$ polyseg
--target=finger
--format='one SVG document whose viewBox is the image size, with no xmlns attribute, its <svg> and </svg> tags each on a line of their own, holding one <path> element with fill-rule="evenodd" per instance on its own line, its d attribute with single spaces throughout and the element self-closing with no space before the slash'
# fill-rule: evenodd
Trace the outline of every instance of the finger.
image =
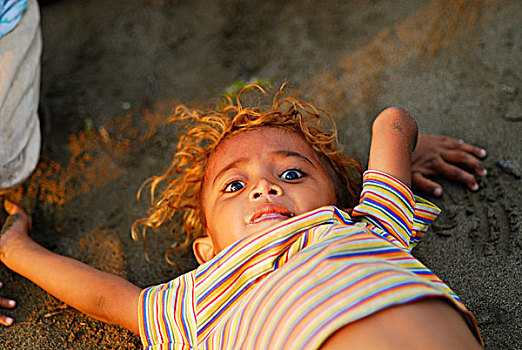
<svg viewBox="0 0 522 350">
<path fill-rule="evenodd" d="M 474 155 L 475 156 L 480 158 L 484 158 L 487 154 L 486 150 L 472 145 L 466 143 L 462 140 L 458 140 L 460 141 L 460 146 L 458 147 L 459 149 Z"/>
<path fill-rule="evenodd" d="M 11 326 L 13 324 L 14 320 L 11 318 L 0 314 L 0 324 L 1 324 L 5 326 Z"/>
<path fill-rule="evenodd" d="M 1 297 L 0 298 L 0 308 L 13 308 L 16 306 L 16 302 L 13 300 L 8 299 Z"/>
<path fill-rule="evenodd" d="M 11 217 L 16 216 L 20 219 L 24 219 L 26 223 L 29 230 L 31 229 L 32 223 L 31 217 L 27 215 L 23 208 L 17 204 L 14 203 L 6 199 L 5 199 L 4 203 L 4 207 L 6 211 L 10 216 Z M 6 219 L 10 221 L 10 218 Z M 5 227 L 5 222 L 4 225 Z"/>
<path fill-rule="evenodd" d="M 6 199 L 4 201 L 4 207 L 7 213 L 11 215 L 13 215 L 17 213 L 25 213 L 21 206 L 18 205 Z"/>
<path fill-rule="evenodd" d="M 412 174 L 412 183 L 414 188 L 419 191 L 430 194 L 436 197 L 441 196 L 443 191 L 441 186 L 435 182 L 426 178 L 420 172 L 416 172 Z"/>
<path fill-rule="evenodd" d="M 473 175 L 456 166 L 447 163 L 443 163 L 440 168 L 439 174 L 450 179 L 466 184 L 469 189 L 473 191 L 477 191 L 479 187 Z"/>
<path fill-rule="evenodd" d="M 441 141 L 441 146 L 447 149 L 460 149 L 465 143 L 464 141 L 460 139 L 456 139 L 451 137 L 446 136 L 442 136 Z"/>
<path fill-rule="evenodd" d="M 447 150 L 441 153 L 442 158 L 448 162 L 457 163 L 474 169 L 476 173 L 482 176 L 487 175 L 487 171 L 481 164 L 479 159 L 467 152 L 460 150 Z"/>
<path fill-rule="evenodd" d="M 476 157 L 483 158 L 487 155 L 487 150 L 471 145 L 467 143 L 461 139 L 457 139 L 445 136 L 442 136 L 441 140 L 441 144 L 444 148 L 451 149 L 459 149 L 463 151 L 467 152 L 476 156 Z"/>
</svg>

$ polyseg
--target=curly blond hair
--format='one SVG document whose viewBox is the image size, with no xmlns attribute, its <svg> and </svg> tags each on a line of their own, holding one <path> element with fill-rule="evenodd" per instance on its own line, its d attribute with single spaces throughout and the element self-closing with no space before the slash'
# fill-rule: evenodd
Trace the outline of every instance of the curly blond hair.
<svg viewBox="0 0 522 350">
<path fill-rule="evenodd" d="M 331 203 L 345 209 L 353 208 L 357 203 L 361 187 L 361 164 L 353 158 L 343 156 L 337 137 L 337 131 L 334 119 L 325 111 L 316 107 L 312 104 L 291 96 L 284 89 L 284 85 L 275 93 L 271 105 L 265 106 L 246 107 L 241 103 L 246 91 L 257 90 L 258 94 L 267 95 L 261 87 L 255 85 L 244 88 L 234 100 L 227 98 L 227 102 L 220 110 L 203 111 L 196 109 L 190 109 L 183 105 L 177 107 L 173 116 L 169 118 L 169 122 L 179 122 L 185 132 L 179 140 L 174 158 L 168 169 L 161 175 L 150 178 L 143 184 L 138 193 L 139 198 L 144 186 L 150 183 L 151 206 L 146 217 L 135 221 L 132 226 L 132 237 L 138 239 L 140 231 L 144 241 L 148 228 L 155 229 L 166 223 L 173 223 L 175 214 L 182 214 L 185 233 L 185 241 L 181 246 L 167 250 L 165 256 L 169 264 L 174 264 L 170 257 L 175 252 L 188 246 L 192 240 L 205 235 L 204 216 L 202 212 L 201 197 L 206 167 L 209 157 L 222 141 L 228 137 L 245 131 L 263 127 L 275 127 L 298 133 L 315 150 L 332 181 L 336 194 L 337 203 Z"/>
</svg>

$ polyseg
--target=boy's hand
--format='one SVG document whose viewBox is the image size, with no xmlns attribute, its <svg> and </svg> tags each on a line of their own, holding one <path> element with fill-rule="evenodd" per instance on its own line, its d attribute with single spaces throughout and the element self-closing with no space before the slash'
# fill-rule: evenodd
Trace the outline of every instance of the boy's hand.
<svg viewBox="0 0 522 350">
<path fill-rule="evenodd" d="M 0 308 L 13 308 L 16 306 L 16 302 L 13 300 L 1 297 L 0 298 Z M 0 314 L 0 324 L 5 326 L 9 326 L 13 324 L 14 320 L 11 318 L 4 315 Z M 3 285 L 0 281 L 0 289 Z"/>
<path fill-rule="evenodd" d="M 467 144 L 463 141 L 444 136 L 434 135 L 419 134 L 418 142 L 412 157 L 412 183 L 414 188 L 437 197 L 442 195 L 442 187 L 437 183 L 426 178 L 426 176 L 441 176 L 464 183 L 473 191 L 478 190 L 478 185 L 474 176 L 460 167 L 463 166 L 474 170 L 477 175 L 484 176 L 488 173 L 479 161 L 486 156 L 486 150 Z"/>
<path fill-rule="evenodd" d="M 14 239 L 19 238 L 27 238 L 29 230 L 31 229 L 31 218 L 25 212 L 22 207 L 7 200 L 4 200 L 4 206 L 6 211 L 9 215 L 4 223 L 0 232 L 0 260 L 4 261 L 9 247 L 9 243 Z"/>
</svg>

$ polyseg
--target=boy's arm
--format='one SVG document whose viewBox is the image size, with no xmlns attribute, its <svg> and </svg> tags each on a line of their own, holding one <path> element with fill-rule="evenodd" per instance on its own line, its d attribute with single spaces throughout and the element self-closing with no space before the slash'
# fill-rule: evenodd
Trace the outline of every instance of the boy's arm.
<svg viewBox="0 0 522 350">
<path fill-rule="evenodd" d="M 33 241 L 27 234 L 30 228 L 30 219 L 21 207 L 6 201 L 4 206 L 10 215 L 6 221 L 0 234 L 0 259 L 7 267 L 32 281 L 54 296 L 80 311 L 101 321 L 122 326 L 138 334 L 138 301 L 140 289 L 121 277 L 100 271 L 73 259 L 56 254 L 45 249 Z"/>
<path fill-rule="evenodd" d="M 374 121 L 372 129 L 372 137 L 369 160 L 368 169 L 382 171 L 393 176 L 409 187 L 411 187 L 411 157 L 416 144 L 418 132 L 417 122 L 403 109 L 399 107 L 390 107 L 381 112 Z"/>
</svg>

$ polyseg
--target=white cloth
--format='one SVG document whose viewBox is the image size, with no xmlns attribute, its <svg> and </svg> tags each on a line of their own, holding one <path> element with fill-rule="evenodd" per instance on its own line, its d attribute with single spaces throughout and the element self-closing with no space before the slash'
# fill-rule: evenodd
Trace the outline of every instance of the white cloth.
<svg viewBox="0 0 522 350">
<path fill-rule="evenodd" d="M 39 9 L 36 0 L 29 0 L 29 4 L 18 25 L 10 32 L 0 39 L 0 190 L 12 187 L 21 183 L 30 175 L 35 168 L 39 158 L 40 146 L 40 129 L 37 111 L 39 100 L 40 78 L 40 57 L 42 46 Z"/>
</svg>

